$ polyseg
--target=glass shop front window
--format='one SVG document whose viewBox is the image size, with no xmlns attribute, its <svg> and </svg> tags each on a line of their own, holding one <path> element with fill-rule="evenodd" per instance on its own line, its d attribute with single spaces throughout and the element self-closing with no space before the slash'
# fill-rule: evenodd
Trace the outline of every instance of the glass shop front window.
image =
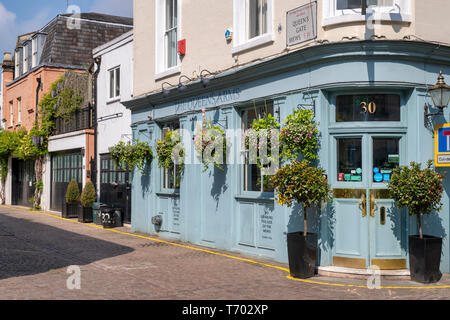
<svg viewBox="0 0 450 320">
<path fill-rule="evenodd" d="M 165 168 L 161 170 L 163 171 L 162 178 L 162 185 L 163 189 L 168 189 L 177 190 L 180 188 L 181 176 L 181 171 L 180 166 L 173 163 L 170 169 Z M 180 129 L 180 125 L 178 121 L 173 121 L 175 122 L 165 123 L 162 128 L 162 139 L 166 138 L 167 133 L 171 131 L 175 131 Z"/>
<path fill-rule="evenodd" d="M 394 169 L 398 166 L 400 161 L 399 154 L 399 138 L 373 138 L 373 182 L 378 183 L 389 182 Z"/>
<path fill-rule="evenodd" d="M 259 167 L 255 164 L 250 164 L 248 153 L 246 152 L 244 169 L 243 172 L 243 191 L 268 192 L 274 192 L 274 188 L 270 180 L 271 176 L 263 175 Z M 245 131 L 252 128 L 251 126 L 255 120 L 258 120 L 269 114 L 273 116 L 274 114 L 274 105 L 273 100 L 267 100 L 244 110 L 241 114 L 242 120 L 242 129 Z M 244 147 L 246 141 L 242 141 Z"/>
<path fill-rule="evenodd" d="M 374 95 L 340 95 L 336 97 L 336 122 L 360 122 L 383 121 L 387 121 L 391 122 L 396 121 L 400 121 L 401 102 L 399 94 L 376 94 Z"/>
<path fill-rule="evenodd" d="M 337 168 L 338 175 L 337 180 L 343 182 L 362 182 L 362 138 L 338 138 L 337 141 L 337 157 L 338 161 Z"/>
</svg>

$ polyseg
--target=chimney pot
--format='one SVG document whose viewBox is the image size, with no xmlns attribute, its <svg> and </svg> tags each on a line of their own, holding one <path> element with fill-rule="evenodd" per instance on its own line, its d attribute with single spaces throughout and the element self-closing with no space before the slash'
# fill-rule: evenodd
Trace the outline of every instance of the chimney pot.
<svg viewBox="0 0 450 320">
<path fill-rule="evenodd" d="M 4 56 L 3 61 L 5 62 L 9 61 L 8 62 L 12 61 L 12 57 L 10 52 L 4 52 Z"/>
</svg>

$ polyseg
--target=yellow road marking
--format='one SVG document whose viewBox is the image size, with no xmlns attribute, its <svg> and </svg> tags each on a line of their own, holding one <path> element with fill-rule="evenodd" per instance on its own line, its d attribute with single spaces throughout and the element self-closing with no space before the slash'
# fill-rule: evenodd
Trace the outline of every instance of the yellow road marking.
<svg viewBox="0 0 450 320">
<path fill-rule="evenodd" d="M 91 227 L 116 233 L 130 236 L 179 247 L 220 256 L 232 259 L 260 265 L 270 268 L 276 269 L 290 273 L 289 269 L 260 262 L 249 259 L 234 256 L 193 247 L 172 242 L 159 239 L 126 232 L 124 232 L 112 229 L 104 229 L 103 227 L 92 224 L 83 223 L 70 219 L 63 218 L 55 215 L 33 210 L 25 211 L 25 210 L 9 206 L 1 206 L 9 209 L 24 213 L 32 213 L 51 217 L 85 226 Z M 363 288 L 368 289 L 368 287 L 363 285 L 340 284 L 334 283 L 329 283 L 311 280 L 294 278 L 289 275 L 285 278 L 291 280 L 311 284 L 344 287 Z M 445 285 L 443 286 L 434 286 L 412 287 L 403 286 L 405 287 L 397 286 L 399 287 L 391 286 L 380 286 L 379 289 L 446 289 L 450 288 L 450 285 Z"/>
</svg>

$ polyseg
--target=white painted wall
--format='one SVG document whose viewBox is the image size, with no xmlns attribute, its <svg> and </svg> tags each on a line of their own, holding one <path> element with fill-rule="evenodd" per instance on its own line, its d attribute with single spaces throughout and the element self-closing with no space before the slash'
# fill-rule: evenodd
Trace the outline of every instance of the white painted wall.
<svg viewBox="0 0 450 320">
<path fill-rule="evenodd" d="M 131 112 L 120 102 L 132 99 L 133 87 L 133 32 L 131 31 L 108 43 L 93 50 L 94 58 L 101 57 L 101 64 L 100 71 L 98 75 L 97 104 L 98 106 L 97 117 L 100 121 L 98 123 L 98 160 L 97 164 L 98 172 L 97 181 L 100 181 L 100 154 L 104 154 L 109 153 L 109 148 L 121 141 L 131 141 L 132 137 L 131 122 Z M 112 101 L 109 98 L 109 70 L 120 65 L 121 84 L 120 93 L 120 98 Z M 120 113 L 123 115 L 118 117 L 113 116 Z"/>
</svg>

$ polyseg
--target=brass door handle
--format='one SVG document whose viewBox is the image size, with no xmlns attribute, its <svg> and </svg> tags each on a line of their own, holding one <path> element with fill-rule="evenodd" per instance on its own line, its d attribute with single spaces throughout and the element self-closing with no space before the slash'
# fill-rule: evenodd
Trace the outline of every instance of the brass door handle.
<svg viewBox="0 0 450 320">
<path fill-rule="evenodd" d="M 371 194 L 371 214 L 370 212 L 371 217 L 375 217 L 375 210 L 379 209 L 378 208 L 378 204 L 375 199 L 375 195 L 373 194 Z"/>
<path fill-rule="evenodd" d="M 361 200 L 358 205 L 360 209 L 362 212 L 362 217 L 366 217 L 367 216 L 366 205 L 366 195 L 363 193 L 361 196 Z"/>
</svg>

